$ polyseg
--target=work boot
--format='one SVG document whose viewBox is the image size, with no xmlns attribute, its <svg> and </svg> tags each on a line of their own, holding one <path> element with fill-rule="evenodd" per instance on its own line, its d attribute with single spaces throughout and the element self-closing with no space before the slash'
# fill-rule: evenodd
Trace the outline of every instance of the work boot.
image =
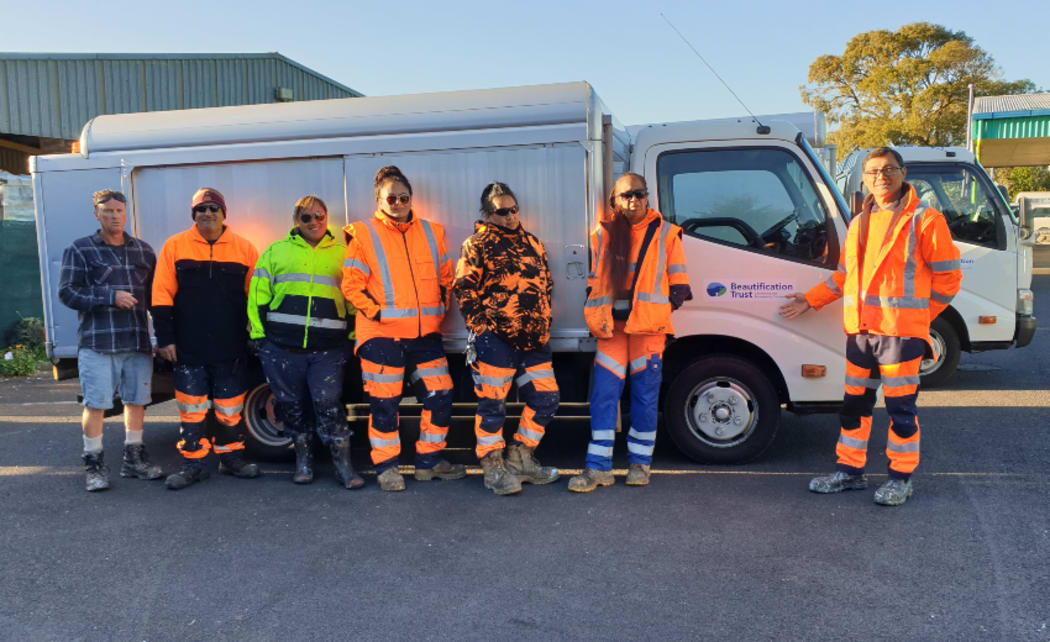
<svg viewBox="0 0 1050 642">
<path fill-rule="evenodd" d="M 295 469 L 292 479 L 293 483 L 298 484 L 308 484 L 312 482 L 314 477 L 313 468 L 313 455 L 311 447 L 312 440 L 310 433 L 298 433 L 295 437 L 294 442 L 295 458 L 296 456 Z"/>
<path fill-rule="evenodd" d="M 124 444 L 123 459 L 120 476 L 126 478 L 135 478 L 147 480 L 154 480 L 162 477 L 162 472 L 159 466 L 152 465 L 143 444 Z"/>
<path fill-rule="evenodd" d="M 614 484 L 614 477 L 612 471 L 601 471 L 591 468 L 585 468 L 582 473 L 571 478 L 568 487 L 571 492 L 585 493 L 593 491 L 599 486 L 610 486 Z"/>
<path fill-rule="evenodd" d="M 830 475 L 817 477 L 810 480 L 809 489 L 812 492 L 824 494 L 841 492 L 845 490 L 851 490 L 864 489 L 866 486 L 866 481 L 863 474 L 850 474 L 840 470 L 837 470 Z"/>
<path fill-rule="evenodd" d="M 890 478 L 875 491 L 874 496 L 874 503 L 886 506 L 896 506 L 904 504 L 913 492 L 912 481 L 895 478 Z"/>
<path fill-rule="evenodd" d="M 165 481 L 166 487 L 171 490 L 179 490 L 198 482 L 208 478 L 210 474 L 203 467 L 195 464 L 185 463 L 180 471 L 168 476 Z"/>
<path fill-rule="evenodd" d="M 522 489 L 521 479 L 509 470 L 504 461 L 502 450 L 494 450 L 482 458 L 481 462 L 484 473 L 484 487 L 497 495 L 507 495 L 519 493 Z"/>
<path fill-rule="evenodd" d="M 405 483 L 404 478 L 395 466 L 384 471 L 378 475 L 377 479 L 380 489 L 384 491 L 396 492 L 405 490 Z"/>
<path fill-rule="evenodd" d="M 82 459 L 85 469 L 86 476 L 85 481 L 85 489 L 90 492 L 105 490 L 109 488 L 109 468 L 104 464 L 103 451 L 95 453 L 83 452 Z"/>
<path fill-rule="evenodd" d="M 352 467 L 349 455 L 350 451 L 349 444 L 349 438 L 345 437 L 333 439 L 330 444 L 330 449 L 337 481 L 347 489 L 357 490 L 365 485 L 364 479 L 355 473 Z M 404 487 L 403 478 L 400 486 Z"/>
<path fill-rule="evenodd" d="M 630 463 L 625 483 L 629 486 L 647 486 L 650 481 L 650 466 L 638 463 Z"/>
<path fill-rule="evenodd" d="M 534 449 L 518 442 L 508 446 L 505 464 L 508 471 L 522 482 L 540 485 L 556 481 L 560 475 L 557 467 L 542 466 L 534 456 Z"/>
<path fill-rule="evenodd" d="M 254 478 L 259 476 L 260 472 L 257 464 L 248 461 L 239 451 L 229 453 L 225 453 L 219 456 L 219 474 L 231 475 L 240 478 Z"/>
<path fill-rule="evenodd" d="M 453 464 L 444 459 L 440 459 L 437 464 L 429 468 L 423 468 L 415 467 L 414 476 L 417 481 L 429 481 L 434 479 L 451 480 L 460 479 L 466 476 L 466 467 L 461 464 Z"/>
</svg>

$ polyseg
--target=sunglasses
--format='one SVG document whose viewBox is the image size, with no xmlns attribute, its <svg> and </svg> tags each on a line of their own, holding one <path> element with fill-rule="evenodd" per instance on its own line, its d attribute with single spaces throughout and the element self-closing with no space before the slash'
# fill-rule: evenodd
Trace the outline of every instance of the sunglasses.
<svg viewBox="0 0 1050 642">
<path fill-rule="evenodd" d="M 518 205 L 506 208 L 499 208 L 491 211 L 490 214 L 499 216 L 503 217 L 517 214 L 519 211 Z"/>
<path fill-rule="evenodd" d="M 320 221 L 325 219 L 328 214 L 321 212 L 313 213 L 305 212 L 300 214 L 299 219 L 302 223 L 307 224 L 314 220 Z"/>
<path fill-rule="evenodd" d="M 388 205 L 392 206 L 398 203 L 405 205 L 409 203 L 411 199 L 411 195 L 407 193 L 403 193 L 397 196 L 393 195 L 388 195 L 385 199 Z"/>
<path fill-rule="evenodd" d="M 216 205 L 199 205 L 192 210 L 196 213 L 203 213 L 209 211 L 213 213 L 219 212 L 222 208 Z"/>
<path fill-rule="evenodd" d="M 647 197 L 648 191 L 644 189 L 640 189 L 621 193 L 618 196 L 625 201 L 629 201 L 633 198 L 636 199 L 641 200 Z"/>
</svg>

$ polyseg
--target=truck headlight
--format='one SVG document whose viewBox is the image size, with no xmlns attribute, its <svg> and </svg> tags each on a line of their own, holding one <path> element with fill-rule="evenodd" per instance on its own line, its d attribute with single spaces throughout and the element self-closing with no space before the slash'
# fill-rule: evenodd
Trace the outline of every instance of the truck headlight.
<svg viewBox="0 0 1050 642">
<path fill-rule="evenodd" d="M 1027 316 L 1032 316 L 1034 312 L 1034 295 L 1032 290 L 1028 289 L 1018 289 L 1017 304 L 1017 314 Z"/>
</svg>

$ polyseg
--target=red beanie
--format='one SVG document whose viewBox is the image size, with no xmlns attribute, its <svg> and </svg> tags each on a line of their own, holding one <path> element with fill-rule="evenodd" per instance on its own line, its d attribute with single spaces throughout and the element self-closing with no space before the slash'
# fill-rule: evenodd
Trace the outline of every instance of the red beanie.
<svg viewBox="0 0 1050 642">
<path fill-rule="evenodd" d="M 205 187 L 198 190 L 194 195 L 191 206 L 191 218 L 195 218 L 193 210 L 198 206 L 204 204 L 213 204 L 222 208 L 224 216 L 228 215 L 224 198 L 221 193 L 213 188 Z"/>
</svg>

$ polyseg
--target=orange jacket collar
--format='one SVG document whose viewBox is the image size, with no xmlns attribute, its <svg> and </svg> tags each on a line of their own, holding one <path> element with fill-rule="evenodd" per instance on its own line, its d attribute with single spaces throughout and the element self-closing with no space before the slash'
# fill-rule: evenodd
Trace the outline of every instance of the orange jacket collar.
<svg viewBox="0 0 1050 642">
<path fill-rule="evenodd" d="M 195 241 L 198 241 L 203 243 L 216 244 L 228 242 L 228 237 L 226 237 L 226 233 L 229 229 L 229 225 L 223 224 L 223 230 L 219 237 L 213 242 L 209 241 L 204 238 L 196 224 L 194 223 L 191 227 L 191 233 Z"/>
<path fill-rule="evenodd" d="M 378 209 L 374 212 L 374 216 L 379 222 L 388 227 L 403 233 L 407 231 L 415 221 L 416 217 L 414 211 L 410 210 L 409 216 L 403 223 L 395 220 L 380 210 Z"/>
</svg>

